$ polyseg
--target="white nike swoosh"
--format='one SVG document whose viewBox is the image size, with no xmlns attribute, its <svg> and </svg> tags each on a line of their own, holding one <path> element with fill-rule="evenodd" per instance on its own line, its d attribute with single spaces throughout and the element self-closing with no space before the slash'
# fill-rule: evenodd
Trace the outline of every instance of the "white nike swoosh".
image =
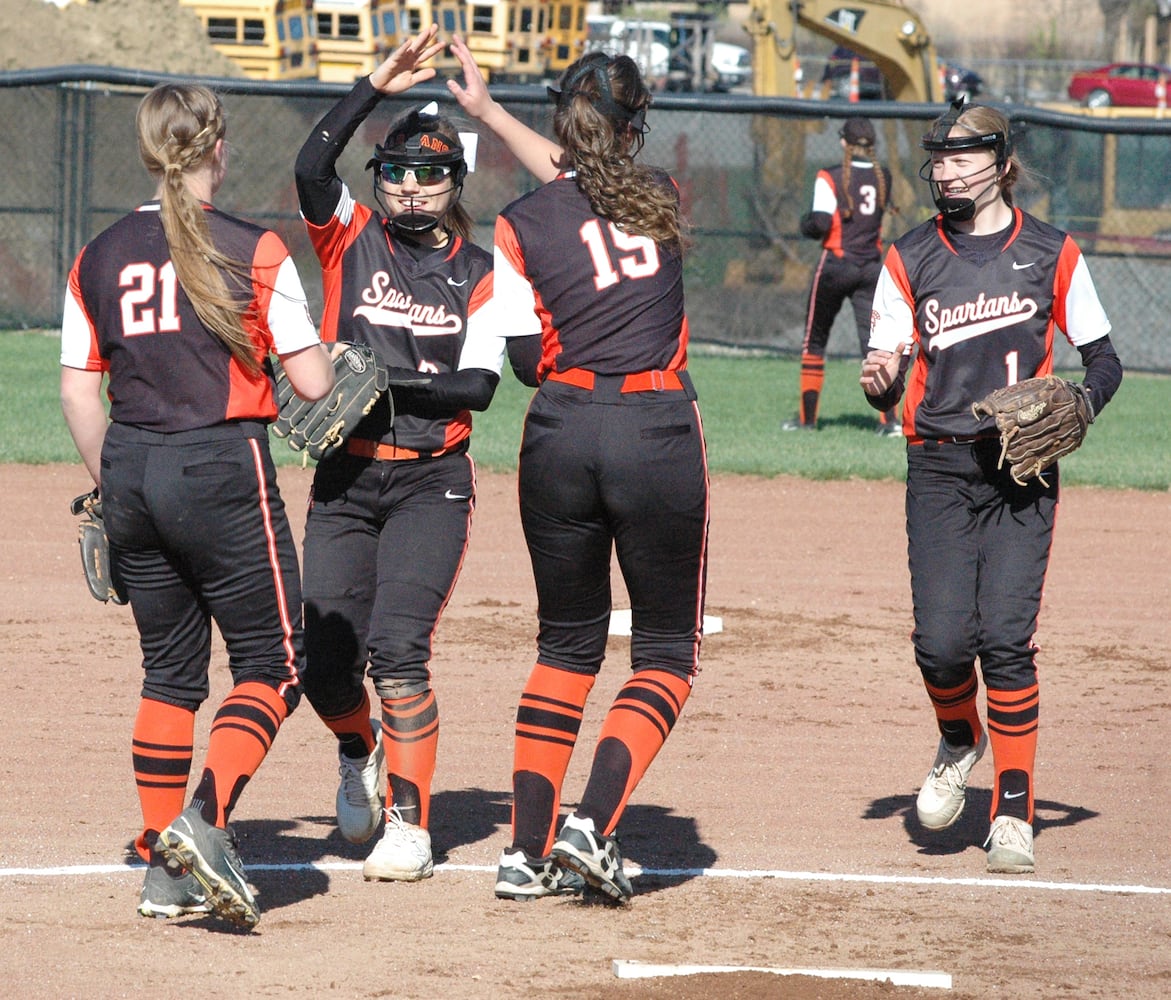
<svg viewBox="0 0 1171 1000">
<path fill-rule="evenodd" d="M 449 489 L 445 493 L 445 498 L 451 500 L 466 500 L 470 498 L 466 495 L 458 494 Z"/>
<path fill-rule="evenodd" d="M 1023 264 L 1020 264 L 1014 261 L 1012 265 L 1014 270 L 1020 270 L 1028 268 L 1034 266 L 1035 262 L 1031 262 Z"/>
<path fill-rule="evenodd" d="M 467 284 L 467 279 L 459 282 L 455 281 L 452 277 L 448 276 L 446 280 L 449 285 L 456 287 L 462 287 Z"/>
<path fill-rule="evenodd" d="M 1013 799 L 1024 796 L 1027 793 L 1023 791 L 1018 793 L 1005 792 L 1003 796 L 1006 799 Z"/>
</svg>

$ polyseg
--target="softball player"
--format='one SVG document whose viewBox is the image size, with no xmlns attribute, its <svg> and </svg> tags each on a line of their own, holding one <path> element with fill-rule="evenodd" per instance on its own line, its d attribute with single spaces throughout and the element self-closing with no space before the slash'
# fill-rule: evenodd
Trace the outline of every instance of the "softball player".
<svg viewBox="0 0 1171 1000">
<path fill-rule="evenodd" d="M 519 465 L 520 511 L 538 594 L 538 658 L 520 698 L 515 730 L 513 842 L 501 855 L 495 892 L 500 898 L 525 899 L 580 889 L 579 876 L 610 899 L 621 902 L 633 895 L 614 833 L 631 794 L 666 739 L 691 691 L 701 640 L 709 511 L 705 448 L 695 393 L 686 369 L 688 331 L 683 302 L 681 229 L 677 190 L 667 175 L 636 164 L 651 98 L 632 59 L 590 52 L 568 68 L 556 96 L 555 129 L 565 168 L 550 182 L 505 208 L 496 222 L 494 312 L 509 319 L 511 333 L 536 345 L 528 380 L 539 387 L 526 416 Z M 589 780 L 577 807 L 557 832 L 561 789 L 587 700 L 603 660 L 611 608 L 610 566 L 613 547 L 632 600 L 632 676 L 619 692 L 603 724 Z"/>
<path fill-rule="evenodd" d="M 887 410 L 907 390 L 903 424 L 908 443 L 906 514 L 914 615 L 913 646 L 941 736 L 935 760 L 917 798 L 918 819 L 927 830 L 945 829 L 960 817 L 970 774 L 990 743 L 995 767 L 987 863 L 991 872 L 1033 872 L 1034 767 L 1039 715 L 1035 631 L 1058 499 L 1058 467 L 1020 487 L 999 464 L 1000 444 L 991 419 L 976 419 L 970 406 L 995 388 L 1052 371 L 1054 329 L 1059 327 L 1081 356 L 1092 409 L 1099 414 L 1121 383 L 1122 371 L 1086 262 L 1071 237 L 1013 206 L 1012 189 L 1023 169 L 1013 153 L 1008 120 L 993 108 L 956 102 L 922 140 L 931 157 L 922 168 L 940 214 L 899 239 L 888 252 L 875 295 L 870 350 L 862 366 L 861 383 L 872 406 Z M 977 658 L 986 687 L 987 723 L 982 725 L 977 705 Z"/>
<path fill-rule="evenodd" d="M 464 558 L 475 499 L 474 465 L 468 451 L 472 410 L 485 410 L 499 381 L 505 342 L 487 331 L 481 308 L 492 293 L 492 256 L 468 242 L 472 221 L 458 202 L 468 164 L 462 139 L 433 104 L 397 118 L 369 161 L 378 212 L 356 202 L 334 166 L 356 131 L 385 95 L 398 94 L 435 74 L 416 67 L 439 51 L 433 25 L 409 41 L 354 87 L 316 126 L 297 156 L 296 175 L 302 213 L 322 267 L 325 296 L 322 338 L 369 345 L 387 366 L 431 377 L 426 387 L 393 389 L 393 413 L 385 398 L 358 426 L 339 455 L 323 461 L 316 468 L 304 540 L 307 663 L 305 695 L 338 742 L 341 781 L 337 795 L 338 829 L 352 843 L 366 842 L 386 815 L 385 831 L 362 867 L 366 879 L 415 881 L 432 875 L 433 863 L 428 823 L 440 721 L 429 667 L 434 632 L 456 582 Z M 367 666 L 380 702 L 381 725 L 370 723 L 370 698 L 364 681 Z"/>
<path fill-rule="evenodd" d="M 307 399 L 319 398 L 333 386 L 332 366 L 314 328 L 295 266 L 278 236 L 210 207 L 226 171 L 225 115 L 217 96 L 202 86 L 164 83 L 146 94 L 136 114 L 140 157 L 158 186 L 157 196 L 104 231 L 80 251 L 71 271 L 62 327 L 61 388 L 64 416 L 79 452 L 100 492 L 112 556 L 125 583 L 141 642 L 145 675 L 133 737 L 133 765 L 144 824 L 134 846 L 148 866 L 138 912 L 165 917 L 213 910 L 228 919 L 252 927 L 260 917 L 226 823 L 245 784 L 263 761 L 281 724 L 299 700 L 303 650 L 298 562 L 268 447 L 267 425 L 276 415 L 269 351 L 279 354 L 294 388 Z M 213 719 L 204 768 L 188 809 L 182 808 L 192 762 L 195 713 L 209 695 L 210 625 L 214 617 L 226 644 L 234 685 Z M 111 403 L 108 423 L 100 390 L 106 375 Z"/>
<path fill-rule="evenodd" d="M 839 133 L 843 154 L 842 164 L 817 172 L 812 207 L 800 220 L 801 234 L 822 241 L 822 249 L 811 281 L 801 360 L 799 412 L 796 419 L 782 423 L 782 430 L 815 430 L 825 372 L 825 352 L 834 321 L 847 298 L 852 304 L 862 357 L 867 353 L 873 292 L 881 267 L 881 232 L 891 184 L 889 169 L 874 162 L 876 133 L 870 120 L 854 116 L 845 121 Z M 902 435 L 895 408 L 881 414 L 878 433 L 890 436 Z"/>
</svg>

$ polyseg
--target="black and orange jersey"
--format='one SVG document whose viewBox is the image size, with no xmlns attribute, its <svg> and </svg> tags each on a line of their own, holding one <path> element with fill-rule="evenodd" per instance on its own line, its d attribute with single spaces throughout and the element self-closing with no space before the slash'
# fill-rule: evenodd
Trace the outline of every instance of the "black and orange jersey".
<svg viewBox="0 0 1171 1000">
<path fill-rule="evenodd" d="M 492 258 L 488 252 L 453 235 L 447 248 L 417 256 L 390 237 L 380 216 L 354 200 L 345 186 L 332 218 L 320 227 L 307 223 L 310 239 L 321 263 L 325 301 L 322 322 L 322 336 L 327 342 L 337 340 L 370 345 L 385 364 L 431 374 L 453 373 L 471 366 L 499 373 L 503 362 L 503 341 L 481 325 L 477 313 L 492 296 Z M 451 447 L 471 435 L 471 415 L 465 410 L 446 420 L 401 413 L 390 424 L 390 411 L 379 405 L 361 424 L 355 435 L 422 452 L 436 452 Z"/>
<path fill-rule="evenodd" d="M 1111 329 L 1082 254 L 1071 236 L 1015 208 L 1011 225 L 1000 233 L 979 237 L 954 235 L 945 229 L 941 216 L 924 223 L 900 238 L 888 252 L 875 293 L 869 347 L 892 352 L 901 344 L 919 346 L 906 387 L 904 427 L 910 439 L 947 439 L 995 432 L 991 418 L 976 419 L 970 406 L 996 388 L 1053 371 L 1054 328 L 1060 329 L 1072 345 L 1079 348 L 1107 336 Z"/>
<path fill-rule="evenodd" d="M 495 235 L 495 298 L 492 311 L 498 322 L 507 321 L 508 336 L 542 335 L 542 354 L 538 374 L 583 369 L 605 375 L 686 368 L 688 329 L 684 306 L 682 258 L 678 253 L 668 252 L 647 237 L 628 234 L 595 212 L 568 172 L 509 205 L 497 219 Z M 663 174 L 663 184 L 674 183 Z"/>
<path fill-rule="evenodd" d="M 255 375 L 242 368 L 222 341 L 204 326 L 176 277 L 157 202 L 148 202 L 109 227 L 82 249 L 71 268 L 62 324 L 61 365 L 91 371 L 108 371 L 112 421 L 166 433 L 204 428 L 239 419 L 273 420 L 277 415 L 268 353 L 289 354 L 319 343 L 297 271 L 282 240 L 274 233 L 205 205 L 211 239 L 222 254 L 249 269 L 248 276 L 223 271 L 228 290 L 245 306 L 244 325 L 265 368 Z"/>
<path fill-rule="evenodd" d="M 432 251 L 409 246 L 389 232 L 382 216 L 357 201 L 335 171 L 337 160 L 360 126 L 383 99 L 364 76 L 323 116 L 299 151 L 295 171 L 302 214 L 322 269 L 324 299 L 322 338 L 369 345 L 386 365 L 441 376 L 478 369 L 488 380 L 474 378 L 465 385 L 455 378 L 435 379 L 423 404 L 427 417 L 399 405 L 392 422 L 390 408 L 380 402 L 356 430 L 354 436 L 424 453 L 444 451 L 468 439 L 473 425 L 469 409 L 486 406 L 503 365 L 505 339 L 486 322 L 483 307 L 492 297 L 492 255 L 452 234 L 447 247 Z M 446 402 L 437 408 L 451 416 L 435 416 L 437 396 L 445 394 Z"/>
<path fill-rule="evenodd" d="M 811 211 L 802 219 L 802 232 L 821 238 L 823 248 L 837 257 L 862 262 L 880 260 L 882 251 L 881 232 L 886 204 L 880 201 L 880 190 L 877 180 L 877 171 L 882 169 L 885 182 L 881 191 L 891 191 L 891 179 L 889 171 L 866 160 L 855 159 L 851 161 L 850 176 L 846 182 L 842 165 L 820 170 L 816 176 Z"/>
</svg>

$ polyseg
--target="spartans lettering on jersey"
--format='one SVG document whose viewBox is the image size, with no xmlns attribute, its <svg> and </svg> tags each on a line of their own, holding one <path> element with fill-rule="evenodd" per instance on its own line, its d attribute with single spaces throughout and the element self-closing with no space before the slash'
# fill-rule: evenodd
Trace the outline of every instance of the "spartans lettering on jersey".
<svg viewBox="0 0 1171 1000">
<path fill-rule="evenodd" d="M 361 299 L 369 305 L 355 307 L 354 315 L 365 318 L 372 325 L 410 328 L 416 337 L 458 335 L 463 330 L 463 319 L 458 315 L 449 313 L 443 304 L 427 305 L 415 302 L 413 296 L 390 286 L 390 275 L 384 271 L 376 271 L 369 287 L 361 293 Z"/>
<path fill-rule="evenodd" d="M 941 307 L 938 299 L 930 298 L 924 304 L 924 328 L 930 337 L 929 349 L 942 351 L 961 342 L 1028 321 L 1038 312 L 1037 302 L 1030 297 L 1022 298 L 1015 291 L 1010 295 L 987 297 L 981 292 L 975 300 L 948 307 Z"/>
</svg>

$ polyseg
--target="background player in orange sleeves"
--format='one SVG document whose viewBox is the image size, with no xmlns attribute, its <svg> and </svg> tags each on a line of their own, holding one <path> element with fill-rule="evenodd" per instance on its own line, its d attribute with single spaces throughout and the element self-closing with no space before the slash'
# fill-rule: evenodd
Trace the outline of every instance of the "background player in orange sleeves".
<svg viewBox="0 0 1171 1000">
<path fill-rule="evenodd" d="M 67 426 L 100 494 L 113 561 L 125 584 L 141 643 L 145 676 L 133 737 L 133 764 L 144 824 L 134 846 L 149 865 L 138 908 L 142 915 L 168 917 L 209 911 L 246 927 L 260 916 L 226 821 L 299 697 L 303 650 L 298 562 L 268 447 L 267 424 L 276 417 L 269 352 L 277 352 L 296 391 L 308 400 L 322 397 L 333 385 L 333 368 L 311 321 L 299 277 L 283 243 L 275 234 L 217 211 L 210 205 L 226 173 L 225 113 L 216 95 L 202 86 L 166 83 L 151 90 L 138 105 L 137 126 L 140 158 L 158 185 L 157 196 L 97 236 L 82 250 L 71 270 L 62 326 L 61 397 Z M 234 686 L 215 713 L 201 777 L 187 809 L 182 808 L 192 762 L 195 713 L 208 696 L 212 618 L 225 640 Z M 111 406 L 108 423 L 100 391 L 106 375 Z"/>
<path fill-rule="evenodd" d="M 538 655 L 517 707 L 514 759 L 513 842 L 500 857 L 495 894 L 504 898 L 525 899 L 577 890 L 576 874 L 611 901 L 623 902 L 633 894 L 614 834 L 630 796 L 669 734 L 690 693 L 698 665 L 704 599 L 709 503 L 705 448 L 696 396 L 686 369 L 688 337 L 682 282 L 684 238 L 676 188 L 668 175 L 637 163 L 651 97 L 632 59 L 591 52 L 569 67 L 555 96 L 554 130 L 562 155 L 535 141 L 519 156 L 546 184 L 505 208 L 496 223 L 494 313 L 509 319 L 509 357 L 538 390 L 526 414 L 518 472 L 521 516 L 538 594 Z M 619 691 L 603 723 L 588 782 L 577 806 L 558 829 L 562 785 L 589 694 L 602 665 L 611 608 L 610 568 L 614 549 L 632 601 L 632 676 Z M 516 125 L 500 124 L 492 108 L 478 112 L 504 138 Z"/>
<path fill-rule="evenodd" d="M 890 171 L 875 161 L 876 132 L 870 120 L 854 116 L 845 121 L 839 133 L 843 156 L 841 164 L 817 172 L 812 207 L 799 221 L 802 235 L 822 241 L 822 248 L 811 280 L 801 359 L 799 410 L 796 418 L 781 424 L 784 430 L 816 430 L 825 372 L 825 353 L 833 324 L 847 298 L 853 309 L 861 356 L 867 353 L 873 292 L 881 267 L 883 219 L 889 205 Z M 902 434 L 894 406 L 880 415 L 879 434 L 895 436 Z"/>
<path fill-rule="evenodd" d="M 378 212 L 356 201 L 334 166 L 357 130 L 383 99 L 433 77 L 435 70 L 417 68 L 439 50 L 433 25 L 403 45 L 339 101 L 314 128 L 297 157 L 296 178 L 302 213 L 322 267 L 325 296 L 322 339 L 369 345 L 396 374 L 424 376 L 426 385 L 392 387 L 394 409 L 380 401 L 337 454 L 320 461 L 315 472 L 304 543 L 307 664 L 305 695 L 338 741 L 341 780 L 336 801 L 339 830 L 346 839 L 360 844 L 374 835 L 385 812 L 385 830 L 362 867 L 366 879 L 416 882 L 434 871 L 428 815 L 439 734 L 439 714 L 430 671 L 433 635 L 463 565 L 475 499 L 475 469 L 468 451 L 473 411 L 488 407 L 503 365 L 504 341 L 485 324 L 483 306 L 492 296 L 491 254 L 469 242 L 472 221 L 458 201 L 469 165 L 465 139 L 434 105 L 416 108 L 394 120 L 369 161 Z M 367 669 L 380 702 L 381 723 L 371 724 Z"/>
<path fill-rule="evenodd" d="M 1021 486 L 999 464 L 1001 445 L 992 418 L 974 416 L 972 405 L 996 388 L 1052 371 L 1054 331 L 1059 328 L 1081 355 L 1091 408 L 1099 414 L 1121 384 L 1122 370 L 1086 262 L 1071 237 L 1013 206 L 1012 189 L 1024 170 L 1013 152 L 1008 120 L 996 109 L 956 102 L 922 140 L 931 157 L 922 168 L 940 214 L 901 237 L 888 252 L 875 295 L 871 349 L 862 365 L 861 384 L 872 406 L 885 411 L 905 393 L 904 430 L 908 439 L 906 522 L 914 615 L 913 646 L 941 736 L 934 763 L 916 799 L 919 822 L 930 831 L 948 828 L 963 811 L 967 782 L 990 742 L 995 768 L 987 862 L 991 872 L 1034 871 L 1034 769 L 1039 719 L 1039 693 L 1033 640 L 1058 504 L 1059 474 L 1056 464 Z M 977 659 L 986 688 L 987 724 L 982 724 L 978 708 Z"/>
</svg>

